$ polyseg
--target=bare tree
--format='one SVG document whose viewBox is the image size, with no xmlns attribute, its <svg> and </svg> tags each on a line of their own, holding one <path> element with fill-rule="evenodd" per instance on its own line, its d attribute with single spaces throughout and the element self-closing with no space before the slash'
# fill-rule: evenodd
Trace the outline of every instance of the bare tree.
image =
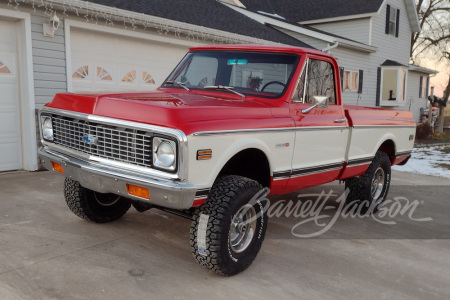
<svg viewBox="0 0 450 300">
<path fill-rule="evenodd" d="M 417 0 L 416 10 L 419 18 L 420 25 L 422 29 L 420 33 L 412 33 L 411 42 L 410 56 L 413 63 L 422 56 L 431 53 L 435 55 L 437 59 L 450 61 L 450 0 Z"/>
<path fill-rule="evenodd" d="M 413 64 L 417 64 L 422 58 L 431 58 L 442 63 L 450 70 L 450 0 L 416 0 L 416 10 L 418 15 L 421 28 L 421 32 L 417 33 L 412 33 L 411 38 L 410 58 Z M 444 91 L 444 95 L 442 103 L 446 103 L 450 95 L 450 75 Z M 439 130 L 441 133 L 443 129 L 444 113 L 444 105 L 440 105 L 440 123 Z"/>
</svg>

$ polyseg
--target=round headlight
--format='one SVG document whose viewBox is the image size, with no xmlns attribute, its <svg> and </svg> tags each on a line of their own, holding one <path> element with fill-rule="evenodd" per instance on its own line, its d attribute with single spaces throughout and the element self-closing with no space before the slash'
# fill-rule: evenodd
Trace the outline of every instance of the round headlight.
<svg viewBox="0 0 450 300">
<path fill-rule="evenodd" d="M 167 168 L 171 167 L 175 162 L 175 150 L 171 143 L 165 141 L 160 143 L 157 149 L 156 154 L 157 158 L 159 162 L 162 167 Z"/>
<path fill-rule="evenodd" d="M 47 140 L 53 141 L 54 137 L 52 122 L 52 119 L 49 117 L 45 117 L 42 123 L 42 131 L 43 137 L 46 141 Z"/>
</svg>

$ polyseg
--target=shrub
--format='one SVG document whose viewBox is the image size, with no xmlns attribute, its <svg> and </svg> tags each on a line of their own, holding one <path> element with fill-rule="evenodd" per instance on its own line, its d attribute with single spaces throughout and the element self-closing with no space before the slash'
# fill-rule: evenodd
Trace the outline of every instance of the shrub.
<svg viewBox="0 0 450 300">
<path fill-rule="evenodd" d="M 418 124 L 416 128 L 416 139 L 426 139 L 431 135 L 433 131 L 431 126 L 427 123 L 420 123 L 422 124 Z"/>
</svg>

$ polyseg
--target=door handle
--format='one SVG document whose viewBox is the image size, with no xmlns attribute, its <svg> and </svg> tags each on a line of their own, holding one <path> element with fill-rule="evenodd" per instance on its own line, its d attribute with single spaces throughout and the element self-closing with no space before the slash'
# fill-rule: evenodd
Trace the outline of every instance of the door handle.
<svg viewBox="0 0 450 300">
<path fill-rule="evenodd" d="M 344 123 L 348 120 L 345 118 L 341 118 L 343 119 L 338 119 L 334 120 L 334 123 Z"/>
</svg>

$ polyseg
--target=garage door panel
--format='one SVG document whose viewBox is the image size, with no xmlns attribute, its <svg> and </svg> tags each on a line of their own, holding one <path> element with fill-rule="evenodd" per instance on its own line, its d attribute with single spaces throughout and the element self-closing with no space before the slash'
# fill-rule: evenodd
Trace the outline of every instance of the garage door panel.
<svg viewBox="0 0 450 300">
<path fill-rule="evenodd" d="M 16 24 L 15 22 L 0 20 L 0 171 L 14 170 L 22 168 L 22 147 L 21 138 L 20 115 L 19 80 L 19 75 L 17 69 L 17 55 Z"/>
<path fill-rule="evenodd" d="M 101 33 L 93 33 L 89 31 L 77 29 L 71 29 L 72 77 L 71 75 L 74 91 L 99 90 L 103 90 L 107 89 L 114 90 L 120 89 L 125 90 L 154 90 L 162 83 L 176 64 L 185 54 L 187 48 L 172 46 L 158 42 L 125 37 Z M 75 73 L 78 69 L 87 66 L 89 70 L 88 74 L 81 75 Z M 101 68 L 111 76 L 107 76 L 102 79 L 98 75 L 98 68 Z M 131 72 L 133 75 L 129 76 Z"/>
<path fill-rule="evenodd" d="M 14 136 L 20 136 L 21 133 L 20 128 L 20 124 L 16 116 L 20 113 L 16 110 L 6 110 L 2 109 L 0 113 L 0 117 L 2 126 L 0 128 L 0 135 L 2 138 L 2 142 L 8 135 L 9 137 Z"/>
<path fill-rule="evenodd" d="M 21 141 L 6 141 L 1 143 L 0 144 L 0 154 L 1 152 L 0 161 L 0 171 L 11 170 L 16 170 L 22 168 L 22 164 Z"/>
<path fill-rule="evenodd" d="M 19 107 L 18 102 L 18 84 L 16 83 L 1 82 L 0 85 L 0 108 L 15 107 Z M 0 78 L 0 82 L 2 80 L 1 76 Z"/>
<path fill-rule="evenodd" d="M 0 51 L 6 51 L 15 52 L 16 50 L 16 38 L 15 23 L 10 21 L 8 21 L 0 20 Z"/>
</svg>

